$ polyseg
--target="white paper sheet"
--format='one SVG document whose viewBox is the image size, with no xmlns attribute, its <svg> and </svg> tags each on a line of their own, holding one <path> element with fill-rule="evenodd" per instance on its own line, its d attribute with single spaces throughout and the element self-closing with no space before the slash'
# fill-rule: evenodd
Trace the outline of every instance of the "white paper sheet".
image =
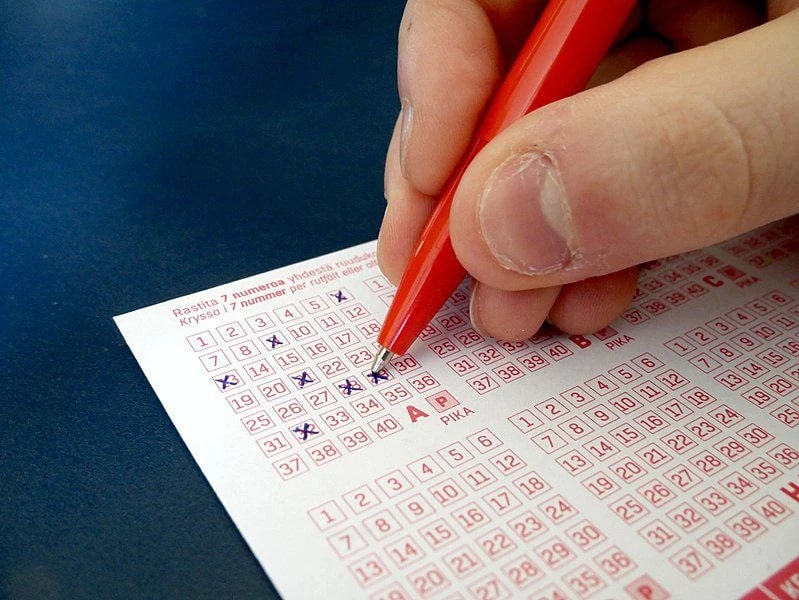
<svg viewBox="0 0 799 600">
<path fill-rule="evenodd" d="M 394 290 L 377 270 L 373 242 L 118 316 L 117 324 L 177 429 L 264 569 L 285 598 L 589 598 L 778 598 L 799 598 L 799 251 L 793 223 L 776 224 L 717 247 L 652 263 L 643 272 L 634 306 L 613 326 L 593 335 L 571 337 L 548 330 L 519 345 L 485 340 L 469 326 L 467 293 L 458 290 L 406 356 L 397 358 L 379 380 L 368 375 L 376 334 Z"/>
</svg>

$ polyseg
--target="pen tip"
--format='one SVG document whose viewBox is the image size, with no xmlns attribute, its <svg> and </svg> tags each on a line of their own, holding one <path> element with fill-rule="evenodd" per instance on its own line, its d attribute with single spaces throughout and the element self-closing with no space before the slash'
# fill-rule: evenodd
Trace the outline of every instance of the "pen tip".
<svg viewBox="0 0 799 600">
<path fill-rule="evenodd" d="M 380 373 L 392 357 L 392 353 L 387 348 L 381 347 L 376 354 L 373 362 L 371 368 L 371 372 L 374 374 Z"/>
</svg>

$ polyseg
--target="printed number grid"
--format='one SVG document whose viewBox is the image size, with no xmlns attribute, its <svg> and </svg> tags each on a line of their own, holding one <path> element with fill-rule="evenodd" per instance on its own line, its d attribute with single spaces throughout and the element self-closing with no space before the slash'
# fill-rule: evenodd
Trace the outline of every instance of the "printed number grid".
<svg viewBox="0 0 799 600">
<path fill-rule="evenodd" d="M 462 583 L 472 598 L 512 598 L 521 593 L 551 593 L 586 598 L 630 574 L 638 567 L 629 554 L 608 539 L 607 535 L 582 515 L 577 507 L 530 466 L 487 427 L 442 447 L 311 509 L 308 515 L 336 556 L 347 561 L 348 569 L 358 584 L 376 599 L 427 598 Z M 535 592 L 536 586 L 549 584 Z"/>
<path fill-rule="evenodd" d="M 699 579 L 747 544 L 759 538 L 794 513 L 785 496 L 777 497 L 767 484 L 787 473 L 799 471 L 799 454 L 796 447 L 776 440 L 775 434 L 750 421 L 734 408 L 735 400 L 719 399 L 652 354 L 646 353 L 508 417 L 511 423 L 607 507 L 635 534 L 664 556 L 689 580 Z M 791 300 L 781 292 L 770 292 L 767 297 L 789 308 Z M 782 426 L 794 427 L 794 421 L 784 419 L 784 406 L 774 415 Z M 671 349 L 685 341 L 683 337 L 665 344 Z M 689 336 L 707 338 L 693 329 Z M 773 377 L 765 372 L 762 378 L 771 381 Z M 790 373 L 778 372 L 778 379 Z"/>
<path fill-rule="evenodd" d="M 522 458 L 536 455 L 553 462 L 612 512 L 636 539 L 643 540 L 688 580 L 697 580 L 790 517 L 795 511 L 768 485 L 799 468 L 797 446 L 779 441 L 773 429 L 750 422 L 735 407 L 739 396 L 767 414 L 775 427 L 797 428 L 799 417 L 799 292 L 775 289 L 688 330 L 666 342 L 669 361 L 646 352 L 545 399 L 538 398 L 506 418 L 530 442 L 530 448 L 512 449 L 487 427 L 311 508 L 307 515 L 358 584 L 376 599 L 428 598 L 458 586 L 474 598 L 547 597 L 593 597 L 612 584 L 625 584 L 634 598 L 636 588 L 665 591 L 648 574 L 641 574 L 629 552 L 612 540 Z M 461 404 L 412 354 L 396 358 L 389 369 L 373 376 L 369 371 L 380 324 L 347 288 L 343 287 L 197 332 L 185 338 L 209 381 L 282 481 L 293 479 L 405 429 L 390 409 L 413 399 L 429 412 L 445 412 Z M 480 397 L 557 363 L 573 360 L 582 343 L 547 328 L 525 342 L 497 343 L 486 339 L 469 326 L 468 293 L 460 288 L 419 337 L 424 345 Z M 631 326 L 639 324 L 730 283 L 744 284 L 750 274 L 704 250 L 646 264 L 632 308 L 622 316 Z M 792 250 L 789 233 L 776 227 L 725 245 L 722 251 L 758 270 L 780 261 Z M 678 361 L 685 361 L 720 384 L 723 395 L 693 383 Z M 365 288 L 388 305 L 395 293 L 383 276 L 364 280 Z M 594 335 L 601 341 L 619 334 L 610 327 Z"/>
</svg>

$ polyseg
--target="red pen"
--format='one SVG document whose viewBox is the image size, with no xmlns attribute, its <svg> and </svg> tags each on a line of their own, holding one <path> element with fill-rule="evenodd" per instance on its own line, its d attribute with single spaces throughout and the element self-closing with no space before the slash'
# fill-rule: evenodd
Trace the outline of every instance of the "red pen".
<svg viewBox="0 0 799 600">
<path fill-rule="evenodd" d="M 403 354 L 466 276 L 466 271 L 459 263 L 452 248 L 449 230 L 449 217 L 452 200 L 463 173 L 477 153 L 502 130 L 532 110 L 578 92 L 584 88 L 635 4 L 635 0 L 552 0 L 547 5 L 504 80 L 492 100 L 468 148 L 446 186 L 405 270 L 378 337 L 379 349 L 372 365 L 372 373 L 380 372 L 394 354 Z"/>
</svg>

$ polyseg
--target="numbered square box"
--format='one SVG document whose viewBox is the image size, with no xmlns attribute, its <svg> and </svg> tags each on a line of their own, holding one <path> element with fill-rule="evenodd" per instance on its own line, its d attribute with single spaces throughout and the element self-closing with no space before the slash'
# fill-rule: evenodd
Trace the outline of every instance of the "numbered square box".
<svg viewBox="0 0 799 600">
<path fill-rule="evenodd" d="M 241 422 L 247 432 L 251 435 L 260 434 L 274 427 L 276 425 L 264 410 L 261 410 L 250 414 L 242 418 Z"/>
<path fill-rule="evenodd" d="M 428 492 L 432 497 L 440 506 L 445 507 L 449 506 L 467 497 L 466 493 L 461 486 L 452 478 L 448 478 L 427 488 Z"/>
<path fill-rule="evenodd" d="M 573 592 L 581 599 L 590 597 L 607 587 L 607 585 L 603 578 L 592 568 L 584 564 L 582 564 L 575 569 L 564 575 L 562 579 L 569 589 Z M 614 568 L 620 568 L 615 563 Z M 606 562 L 610 562 L 608 558 Z"/>
<path fill-rule="evenodd" d="M 306 449 L 306 453 L 315 465 L 320 466 L 329 463 L 336 459 L 342 457 L 341 453 L 332 440 L 326 440 Z"/>
<path fill-rule="evenodd" d="M 795 513 L 783 503 L 777 500 L 773 496 L 767 495 L 750 505 L 754 513 L 766 520 L 773 525 L 777 525 Z"/>
<path fill-rule="evenodd" d="M 258 389 L 268 403 L 284 397 L 289 394 L 289 388 L 282 379 L 277 378 L 259 384 Z"/>
<path fill-rule="evenodd" d="M 339 395 L 345 398 L 348 398 L 365 390 L 364 384 L 356 377 L 351 375 L 341 380 L 335 382 L 335 388 Z"/>
<path fill-rule="evenodd" d="M 606 460 L 619 452 L 619 448 L 609 439 L 605 436 L 600 435 L 581 446 L 598 460 L 602 461 Z"/>
<path fill-rule="evenodd" d="M 729 529 L 742 540 L 746 542 L 751 542 L 758 538 L 767 531 L 766 525 L 760 520 L 746 511 L 741 511 L 724 522 Z"/>
<path fill-rule="evenodd" d="M 450 581 L 439 568 L 433 562 L 409 574 L 407 578 L 416 594 L 416 597 L 424 599 L 437 594 L 451 586 Z"/>
<path fill-rule="evenodd" d="M 311 368 L 304 367 L 289 374 L 289 379 L 297 389 L 301 390 L 319 384 L 321 380 Z"/>
<path fill-rule="evenodd" d="M 486 465 L 480 463 L 468 467 L 459 473 L 460 478 L 475 492 L 489 486 L 497 481 L 497 477 L 490 471 Z"/>
<path fill-rule="evenodd" d="M 272 355 L 272 360 L 277 364 L 278 368 L 283 370 L 296 369 L 304 363 L 304 360 L 297 349 L 291 348 L 276 353 Z"/>
<path fill-rule="evenodd" d="M 280 454 L 290 449 L 291 445 L 285 436 L 282 432 L 275 432 L 257 440 L 258 446 L 267 458 L 271 458 Z"/>
<path fill-rule="evenodd" d="M 408 567 L 425 558 L 426 554 L 419 544 L 412 536 L 407 535 L 394 542 L 384 546 L 384 551 L 395 566 L 400 569 Z"/>
<path fill-rule="evenodd" d="M 660 444 L 653 442 L 635 451 L 636 456 L 637 456 L 652 469 L 657 469 L 673 460 L 673 456 L 662 448 Z"/>
<path fill-rule="evenodd" d="M 334 348 L 341 350 L 350 348 L 360 343 L 360 339 L 351 329 L 342 329 L 342 330 L 331 333 L 328 336 Z"/>
<path fill-rule="evenodd" d="M 238 387 L 242 386 L 243 380 L 236 369 L 235 369 L 211 376 L 212 381 L 219 391 L 228 393 L 232 391 L 238 391 Z"/>
<path fill-rule="evenodd" d="M 217 341 L 211 333 L 210 331 L 201 331 L 186 337 L 186 339 L 193 351 L 198 352 L 206 350 L 217 346 Z"/>
<path fill-rule="evenodd" d="M 635 490 L 647 503 L 655 508 L 659 508 L 677 497 L 676 493 L 668 486 L 656 479 L 643 484 Z"/>
<path fill-rule="evenodd" d="M 588 423 L 584 421 L 578 416 L 574 416 L 558 425 L 558 428 L 571 438 L 573 440 L 577 440 L 589 435 L 595 431 Z"/>
<path fill-rule="evenodd" d="M 597 498 L 601 500 L 611 495 L 622 488 L 607 474 L 603 472 L 599 472 L 581 481 L 582 485 Z"/>
<path fill-rule="evenodd" d="M 381 415 L 367 422 L 367 424 L 374 433 L 380 438 L 384 438 L 403 430 L 402 426 L 397 419 L 390 415 Z"/>
<path fill-rule="evenodd" d="M 342 495 L 342 500 L 346 505 L 354 514 L 358 515 L 379 505 L 381 501 L 368 485 L 364 484 Z"/>
<path fill-rule="evenodd" d="M 644 413 L 633 418 L 634 423 L 651 435 L 671 426 L 671 422 L 665 419 L 660 415 L 651 410 Z"/>
<path fill-rule="evenodd" d="M 231 362 L 223 351 L 220 349 L 198 356 L 201 362 L 206 371 L 210 372 L 229 366 Z"/>
<path fill-rule="evenodd" d="M 681 464 L 663 473 L 665 478 L 682 491 L 686 491 L 702 483 L 703 479 L 695 470 L 684 464 Z"/>
<path fill-rule="evenodd" d="M 376 479 L 375 482 L 388 498 L 392 498 L 400 494 L 413 489 L 413 483 L 398 469 Z"/>
<path fill-rule="evenodd" d="M 500 380 L 504 383 L 509 383 L 521 378 L 527 374 L 513 362 L 507 362 L 491 369 L 492 373 Z"/>
<path fill-rule="evenodd" d="M 409 391 L 404 387 L 402 383 L 393 383 L 390 385 L 381 387 L 378 391 L 379 395 L 383 397 L 390 405 L 395 405 L 410 399 L 412 397 Z"/>
<path fill-rule="evenodd" d="M 530 438 L 539 448 L 547 454 L 551 454 L 558 451 L 567 445 L 567 441 L 551 428 L 546 430 L 538 433 Z"/>
<path fill-rule="evenodd" d="M 475 541 L 486 557 L 493 561 L 498 559 L 517 549 L 517 545 L 502 528 L 498 527 L 476 537 Z"/>
<path fill-rule="evenodd" d="M 528 555 L 523 554 L 502 566 L 501 570 L 514 586 L 521 591 L 525 589 L 531 584 L 541 580 L 545 575 L 544 570 L 537 565 Z"/>
<path fill-rule="evenodd" d="M 537 371 L 549 365 L 550 363 L 539 351 L 534 351 L 519 358 L 518 361 L 524 368 L 531 372 Z"/>
<path fill-rule="evenodd" d="M 576 450 L 571 450 L 556 459 L 559 464 L 571 475 L 576 476 L 593 467 L 593 463 L 581 453 Z"/>
<path fill-rule="evenodd" d="M 554 524 L 559 525 L 579 515 L 579 510 L 576 508 L 561 495 L 557 495 L 538 504 L 538 510 L 542 513 Z"/>
<path fill-rule="evenodd" d="M 294 304 L 288 304 L 274 309 L 273 313 L 275 318 L 282 323 L 289 323 L 295 321 L 303 316 L 303 314 L 300 310 L 299 307 Z"/>
<path fill-rule="evenodd" d="M 261 354 L 260 350 L 256 345 L 254 341 L 247 339 L 242 339 L 232 342 L 228 349 L 234 356 L 237 360 L 241 362 L 249 360 Z"/>
<path fill-rule="evenodd" d="M 498 600 L 506 600 L 511 597 L 511 593 L 503 583 L 499 579 L 496 575 L 491 574 L 482 577 L 468 586 L 468 589 L 473 598 L 477 599 L 490 598 Z"/>
<path fill-rule="evenodd" d="M 664 366 L 664 363 L 650 353 L 644 353 L 631 359 L 632 364 L 647 373 L 651 373 L 658 370 Z"/>
<path fill-rule="evenodd" d="M 348 565 L 348 569 L 360 586 L 364 589 L 368 589 L 378 582 L 382 581 L 390 575 L 390 571 L 381 558 L 373 553 L 363 557 Z"/>
<path fill-rule="evenodd" d="M 495 449 L 503 445 L 502 440 L 494 434 L 491 430 L 486 428 L 468 436 L 467 435 L 467 440 L 478 452 L 482 454 Z"/>
<path fill-rule="evenodd" d="M 314 442 L 322 437 L 324 431 L 319 427 L 314 419 L 305 419 L 295 425 L 288 428 L 289 433 L 301 444 Z"/>
<path fill-rule="evenodd" d="M 629 457 L 626 457 L 608 466 L 609 470 L 625 483 L 631 483 L 642 477 L 646 476 L 649 472 L 647 468 L 643 466 L 638 462 Z"/>
<path fill-rule="evenodd" d="M 330 500 L 312 509 L 308 510 L 308 514 L 311 520 L 321 533 L 339 525 L 347 520 L 347 517 L 335 501 Z"/>
<path fill-rule="evenodd" d="M 567 347 L 562 341 L 556 341 L 549 344 L 544 345 L 541 347 L 541 351 L 544 356 L 554 361 L 560 361 L 574 355 L 573 351 Z"/>
<path fill-rule="evenodd" d="M 604 542 L 607 539 L 604 533 L 595 525 L 591 522 L 585 519 L 571 526 L 565 530 L 565 534 L 574 545 L 582 551 L 585 552 Z"/>
<path fill-rule="evenodd" d="M 748 497 L 752 494 L 758 491 L 759 487 L 752 479 L 736 471 L 719 480 L 718 485 L 727 492 L 733 495 L 740 500 Z"/>
<path fill-rule="evenodd" d="M 286 348 L 289 343 L 288 340 L 282 332 L 278 331 L 272 331 L 258 338 L 260 342 L 268 352 L 279 351 Z M 281 364 L 281 368 L 287 365 Z"/>
<path fill-rule="evenodd" d="M 442 467 L 429 455 L 425 456 L 406 465 L 411 473 L 420 483 L 424 483 L 444 473 Z"/>
<path fill-rule="evenodd" d="M 730 498 L 715 487 L 708 487 L 697 494 L 693 496 L 694 501 L 704 510 L 714 517 L 721 514 L 735 505 Z"/>
<path fill-rule="evenodd" d="M 623 496 L 609 505 L 610 509 L 624 522 L 629 525 L 634 523 L 648 515 L 649 511 L 640 501 L 628 494 Z"/>
<path fill-rule="evenodd" d="M 351 526 L 339 532 L 328 537 L 327 540 L 329 544 L 339 558 L 346 558 L 361 551 L 369 545 L 355 527 Z"/>
<path fill-rule="evenodd" d="M 709 521 L 697 508 L 686 502 L 679 505 L 667 513 L 667 517 L 684 532 L 689 533 L 694 531 L 704 526 Z"/>
<path fill-rule="evenodd" d="M 580 408 L 594 401 L 595 398 L 580 386 L 576 386 L 561 393 L 560 396 L 572 406 L 576 408 Z"/>
<path fill-rule="evenodd" d="M 456 468 L 457 466 L 465 464 L 474 459 L 474 454 L 465 447 L 463 443 L 459 442 L 454 442 L 436 451 L 439 455 L 447 464 L 451 468 Z"/>
<path fill-rule="evenodd" d="M 527 463 L 520 458 L 513 450 L 508 449 L 504 449 L 489 459 L 489 461 L 502 475 L 507 476 L 527 466 Z"/>
<path fill-rule="evenodd" d="M 274 327 L 274 322 L 267 313 L 262 313 L 246 318 L 245 321 L 250 329 L 255 335 L 263 331 Z"/>
<path fill-rule="evenodd" d="M 420 494 L 416 494 L 408 498 L 397 501 L 396 507 L 403 517 L 411 524 L 433 515 L 435 510 L 430 503 Z"/>
<path fill-rule="evenodd" d="M 714 567 L 706 556 L 691 546 L 688 546 L 671 556 L 669 560 L 683 575 L 692 580 L 698 579 L 708 571 Z"/>
<path fill-rule="evenodd" d="M 385 368 L 376 373 L 372 372 L 370 368 L 360 374 L 370 387 L 375 387 L 395 379 L 388 369 Z"/>
<path fill-rule="evenodd" d="M 271 375 L 274 375 L 274 370 L 266 358 L 261 358 L 242 366 L 242 368 L 251 380 L 257 381 Z"/>
<path fill-rule="evenodd" d="M 616 546 L 613 546 L 594 557 L 594 561 L 605 574 L 609 576 L 614 580 L 618 580 L 635 570 L 638 566 L 627 554 Z"/>
<path fill-rule="evenodd" d="M 445 519 L 439 518 L 424 526 L 417 531 L 425 542 L 432 550 L 436 551 L 451 544 L 460 538 L 456 532 Z"/>
<path fill-rule="evenodd" d="M 390 510 L 385 509 L 363 520 L 362 523 L 364 527 L 375 540 L 379 542 L 390 536 L 397 534 L 403 529 L 398 519 L 392 514 Z"/>
<path fill-rule="evenodd" d="M 585 410 L 582 414 L 592 421 L 595 424 L 600 427 L 604 427 L 609 424 L 619 419 L 618 414 L 614 411 L 603 405 L 599 405 Z"/>
<path fill-rule="evenodd" d="M 704 450 L 688 459 L 688 462 L 698 469 L 704 476 L 709 476 L 721 471 L 727 467 L 727 463 L 722 460 L 714 453 L 706 450 Z"/>
<path fill-rule="evenodd" d="M 339 406 L 320 414 L 319 417 L 329 430 L 334 431 L 343 427 L 347 427 L 353 425 L 355 422 L 351 414 L 346 408 Z"/>
<path fill-rule="evenodd" d="M 308 471 L 307 465 L 299 455 L 295 454 L 278 459 L 272 463 L 279 476 L 284 480 L 289 480 Z"/>
<path fill-rule="evenodd" d="M 484 563 L 472 549 L 468 545 L 464 545 L 443 556 L 443 562 L 452 572 L 457 578 L 462 579 L 470 576 L 484 567 Z"/>
<path fill-rule="evenodd" d="M 517 496 L 506 486 L 502 486 L 482 497 L 483 500 L 496 515 L 501 516 L 521 506 L 521 502 Z"/>
<path fill-rule="evenodd" d="M 224 342 L 229 343 L 238 339 L 246 337 L 247 334 L 239 322 L 232 322 L 216 328 L 217 333 Z"/>
<path fill-rule="evenodd" d="M 664 343 L 664 346 L 679 356 L 685 356 L 690 354 L 696 350 L 696 346 L 684 337 L 678 336 Z"/>
<path fill-rule="evenodd" d="M 710 373 L 720 368 L 723 364 L 705 352 L 702 352 L 688 360 L 691 364 L 704 373 Z"/>
<path fill-rule="evenodd" d="M 474 501 L 452 512 L 451 515 L 455 521 L 466 533 L 470 533 L 492 522 L 491 517 L 479 506 Z"/>
<path fill-rule="evenodd" d="M 534 552 L 543 566 L 554 571 L 558 570 L 575 559 L 577 555 L 569 545 L 559 537 L 555 537 L 550 539 L 533 549 Z"/>
<path fill-rule="evenodd" d="M 507 524 L 513 532 L 522 542 L 527 543 L 548 532 L 549 528 L 540 518 L 528 510 L 507 522 Z"/>
<path fill-rule="evenodd" d="M 254 408 L 260 406 L 260 402 L 256 396 L 249 390 L 243 390 L 239 392 L 226 397 L 226 400 L 235 413 L 240 413 L 245 412 Z"/>
<path fill-rule="evenodd" d="M 352 452 L 356 451 L 372 443 L 372 440 L 361 427 L 357 427 L 337 436 L 347 451 Z"/>
<path fill-rule="evenodd" d="M 353 301 L 354 297 L 348 289 L 343 287 L 331 292 L 327 292 L 326 296 L 330 305 L 337 306 Z"/>
<path fill-rule="evenodd" d="M 619 389 L 618 388 L 618 384 L 605 375 L 600 375 L 586 381 L 586 386 L 595 393 L 600 396 L 604 396 Z"/>
<path fill-rule="evenodd" d="M 638 529 L 638 534 L 651 546 L 656 550 L 661 551 L 666 550 L 681 540 L 681 537 L 674 528 L 665 523 L 661 519 L 657 519 L 649 523 Z"/>
<path fill-rule="evenodd" d="M 295 420 L 307 415 L 306 409 L 302 406 L 298 400 L 294 399 L 289 399 L 272 406 L 279 419 L 284 423 Z"/>
</svg>

